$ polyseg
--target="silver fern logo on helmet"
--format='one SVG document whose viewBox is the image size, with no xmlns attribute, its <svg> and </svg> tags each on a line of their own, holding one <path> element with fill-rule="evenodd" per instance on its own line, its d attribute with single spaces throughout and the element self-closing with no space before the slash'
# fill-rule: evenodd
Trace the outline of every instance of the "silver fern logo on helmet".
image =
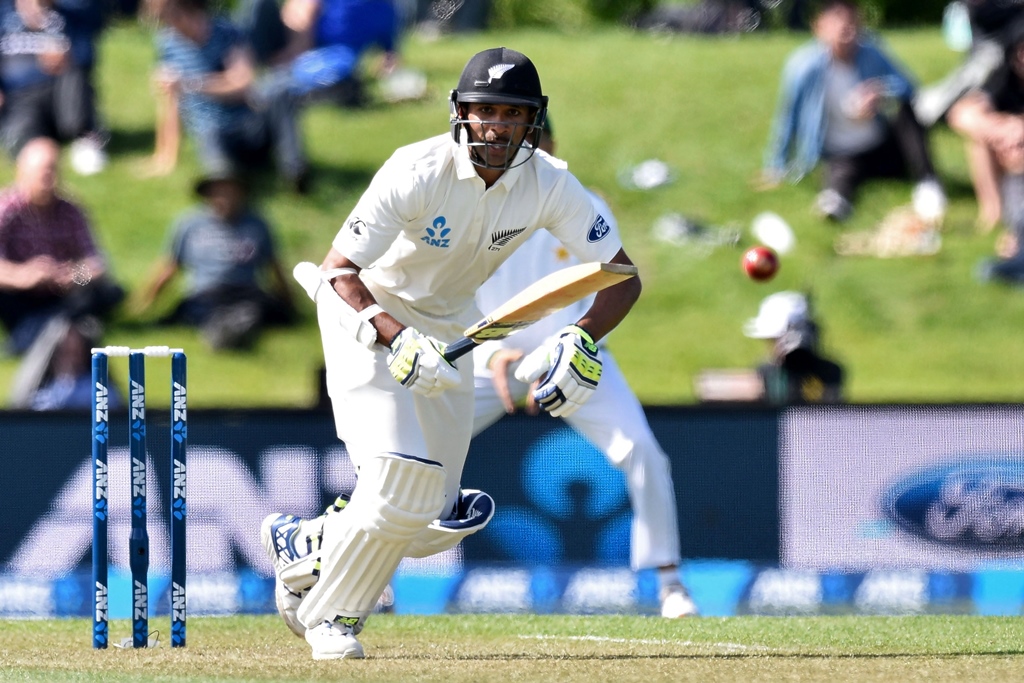
<svg viewBox="0 0 1024 683">
<path fill-rule="evenodd" d="M 489 84 L 496 79 L 500 79 L 507 72 L 512 69 L 516 65 L 504 63 L 506 64 L 498 64 L 491 67 L 488 70 L 489 79 L 486 83 L 482 81 L 476 81 L 475 84 L 480 86 Z"/>
</svg>

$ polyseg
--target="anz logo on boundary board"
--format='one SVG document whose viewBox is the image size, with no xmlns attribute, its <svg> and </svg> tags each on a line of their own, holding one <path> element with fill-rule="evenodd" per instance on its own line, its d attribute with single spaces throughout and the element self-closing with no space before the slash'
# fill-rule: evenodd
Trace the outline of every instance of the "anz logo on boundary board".
<svg viewBox="0 0 1024 683">
<path fill-rule="evenodd" d="M 623 474 L 611 466 L 604 454 L 571 429 L 560 426 L 533 443 L 524 457 L 519 475 L 528 505 L 498 504 L 494 517 L 482 534 L 509 559 L 526 565 L 570 563 L 628 564 L 632 515 Z"/>
<path fill-rule="evenodd" d="M 975 550 L 1020 552 L 1024 547 L 1024 461 L 1019 457 L 990 456 L 977 459 L 961 459 L 945 465 L 920 470 L 902 478 L 891 486 L 883 501 L 883 508 L 887 516 L 901 529 L 932 542 Z"/>
<path fill-rule="evenodd" d="M 426 228 L 426 234 L 419 239 L 432 247 L 449 248 L 449 240 L 448 236 L 452 229 L 445 227 L 446 223 L 446 219 L 442 216 L 438 216 L 433 222 L 432 227 Z"/>
</svg>

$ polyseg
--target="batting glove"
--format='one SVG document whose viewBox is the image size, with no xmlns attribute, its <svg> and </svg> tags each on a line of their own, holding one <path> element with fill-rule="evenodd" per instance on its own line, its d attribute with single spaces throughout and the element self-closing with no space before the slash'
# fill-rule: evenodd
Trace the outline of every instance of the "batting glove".
<svg viewBox="0 0 1024 683">
<path fill-rule="evenodd" d="M 422 334 L 414 328 L 406 327 L 393 339 L 387 360 L 390 372 L 397 381 L 417 394 L 429 397 L 435 396 L 461 383 L 461 376 L 458 370 L 442 356 L 447 345 L 435 339 Z"/>
<path fill-rule="evenodd" d="M 567 417 L 576 411 L 594 394 L 602 373 L 602 363 L 599 357 L 599 350 L 589 333 L 574 324 L 563 329 L 551 345 L 544 345 L 524 358 L 516 372 L 516 378 L 527 384 L 541 379 L 533 392 L 534 399 L 540 407 L 555 417 Z"/>
</svg>

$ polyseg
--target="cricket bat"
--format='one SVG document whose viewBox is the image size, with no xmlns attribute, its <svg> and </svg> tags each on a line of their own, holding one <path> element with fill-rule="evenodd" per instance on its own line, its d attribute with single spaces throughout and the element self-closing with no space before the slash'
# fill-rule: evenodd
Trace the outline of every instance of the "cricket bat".
<svg viewBox="0 0 1024 683">
<path fill-rule="evenodd" d="M 477 345 L 487 340 L 504 338 L 589 295 L 635 276 L 639 270 L 633 265 L 598 262 L 590 262 L 568 267 L 547 275 L 523 290 L 493 311 L 480 321 L 466 329 L 462 338 L 448 345 L 444 354 L 445 359 L 451 362 L 468 353 Z"/>
</svg>

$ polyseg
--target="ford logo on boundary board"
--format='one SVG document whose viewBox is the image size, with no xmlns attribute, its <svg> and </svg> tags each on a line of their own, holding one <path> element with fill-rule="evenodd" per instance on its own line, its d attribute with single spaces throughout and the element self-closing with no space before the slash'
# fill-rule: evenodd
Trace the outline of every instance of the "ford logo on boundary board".
<svg viewBox="0 0 1024 683">
<path fill-rule="evenodd" d="M 1013 552 L 1024 552 L 1024 455 L 1007 455 L 952 462 L 939 466 L 919 470 L 905 476 L 892 485 L 882 500 L 884 515 L 903 530 L 932 542 L 974 550 Z"/>
</svg>

